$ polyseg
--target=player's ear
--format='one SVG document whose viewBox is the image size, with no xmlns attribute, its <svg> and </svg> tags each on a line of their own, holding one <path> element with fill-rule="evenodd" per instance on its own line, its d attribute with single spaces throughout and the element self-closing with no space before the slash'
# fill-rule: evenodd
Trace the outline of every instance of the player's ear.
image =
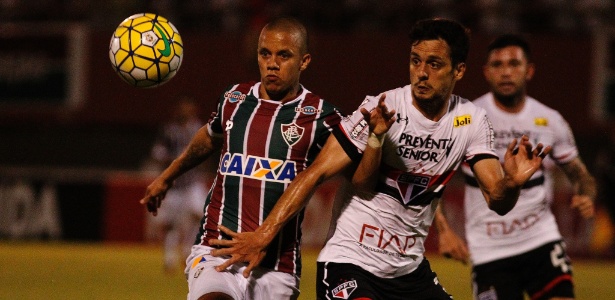
<svg viewBox="0 0 615 300">
<path fill-rule="evenodd" d="M 461 62 L 457 64 L 454 69 L 454 76 L 457 81 L 463 78 L 464 75 L 466 70 L 466 64 L 463 62 Z"/>
<path fill-rule="evenodd" d="M 300 68 L 300 71 L 304 71 L 308 66 L 311 61 L 311 54 L 307 53 L 303 55 Z"/>
<path fill-rule="evenodd" d="M 527 69 L 525 77 L 526 81 L 530 81 L 533 77 L 535 73 L 535 64 L 533 63 L 528 63 L 527 65 Z"/>
</svg>

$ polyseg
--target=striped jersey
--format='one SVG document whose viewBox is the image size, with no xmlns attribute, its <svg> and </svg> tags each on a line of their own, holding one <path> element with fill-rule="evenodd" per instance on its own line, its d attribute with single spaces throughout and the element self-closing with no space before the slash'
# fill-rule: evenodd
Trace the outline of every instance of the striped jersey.
<svg viewBox="0 0 615 300">
<path fill-rule="evenodd" d="M 550 187 L 545 186 L 545 170 L 538 170 L 530 179 L 522 189 L 518 200 L 514 208 L 503 217 L 489 209 L 469 167 L 464 165 L 462 169 L 466 178 L 464 201 L 466 237 L 471 255 L 472 263 L 476 265 L 520 254 L 561 238 L 555 218 L 550 209 L 551 203 Z M 528 96 L 522 110 L 517 113 L 508 113 L 497 107 L 492 93 L 487 93 L 472 102 L 485 109 L 493 125 L 495 136 L 495 147 L 502 163 L 507 146 L 514 137 L 518 139 L 523 135 L 527 135 L 534 146 L 539 143 L 552 146 L 550 157 L 557 165 L 569 162 L 579 155 L 572 132 L 568 124 L 558 112 Z"/>
<path fill-rule="evenodd" d="M 196 244 L 209 245 L 207 240 L 229 238 L 218 231 L 218 225 L 223 225 L 237 232 L 252 232 L 261 225 L 284 191 L 297 174 L 304 170 L 313 162 L 329 135 L 333 127 L 338 125 L 342 117 L 334 106 L 302 87 L 299 96 L 292 100 L 284 103 L 259 98 L 259 83 L 252 82 L 234 85 L 221 95 L 218 107 L 208 122 L 208 128 L 210 135 L 223 138 L 219 165 L 215 179 L 207 196 L 200 231 Z M 290 220 L 271 243 L 261 266 L 283 272 L 300 275 L 301 271 L 300 250 L 302 211 Z"/>
<path fill-rule="evenodd" d="M 375 194 L 353 195 L 336 220 L 336 229 L 318 257 L 318 261 L 354 264 L 380 277 L 391 278 L 407 274 L 415 270 L 423 259 L 424 245 L 442 192 L 462 161 L 474 162 L 486 157 L 496 157 L 492 147 L 493 133 L 484 110 L 475 106 L 468 100 L 452 95 L 447 104 L 447 113 L 437 122 L 427 119 L 414 105 L 410 85 L 385 92 L 387 108 L 396 110 L 396 120 L 385 136 L 382 151 L 382 161 Z M 366 146 L 369 130 L 367 122 L 363 118 L 360 108 L 372 109 L 377 106 L 380 97 L 367 97 L 360 107 L 349 118 L 345 118 L 340 125 L 341 133 L 334 131 L 336 137 L 349 156 L 354 160 L 358 160 Z"/>
</svg>

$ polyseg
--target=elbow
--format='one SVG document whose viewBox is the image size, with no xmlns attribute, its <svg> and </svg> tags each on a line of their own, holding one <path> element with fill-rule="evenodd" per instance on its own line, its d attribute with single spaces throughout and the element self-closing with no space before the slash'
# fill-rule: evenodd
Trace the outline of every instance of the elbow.
<svg viewBox="0 0 615 300">
<path fill-rule="evenodd" d="M 503 216 L 507 214 L 511 209 L 494 208 L 490 207 L 491 210 L 495 212 L 500 216 Z"/>
<path fill-rule="evenodd" d="M 510 204 L 504 203 L 501 202 L 503 201 L 490 201 L 488 206 L 490 210 L 494 211 L 496 213 L 501 216 L 505 215 L 513 209 L 516 203 L 516 200 L 515 202 Z"/>
</svg>

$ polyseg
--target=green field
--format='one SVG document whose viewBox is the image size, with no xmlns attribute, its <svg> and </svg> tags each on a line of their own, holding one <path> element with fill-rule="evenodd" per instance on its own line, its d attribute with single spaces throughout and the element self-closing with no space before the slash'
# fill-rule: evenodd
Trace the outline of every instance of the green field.
<svg viewBox="0 0 615 300">
<path fill-rule="evenodd" d="M 168 275 L 161 270 L 162 252 L 158 246 L 134 245 L 81 244 L 53 243 L 28 243 L 0 242 L 0 299 L 185 299 L 187 289 L 183 274 Z M 577 299 L 615 299 L 615 261 L 586 261 L 574 260 L 574 265 Z M 428 256 L 444 287 L 457 299 L 471 299 L 469 280 L 469 267 L 440 258 L 434 254 Z M 304 270 L 301 299 L 315 299 L 315 262 L 316 252 L 307 250 L 304 254 Z"/>
</svg>

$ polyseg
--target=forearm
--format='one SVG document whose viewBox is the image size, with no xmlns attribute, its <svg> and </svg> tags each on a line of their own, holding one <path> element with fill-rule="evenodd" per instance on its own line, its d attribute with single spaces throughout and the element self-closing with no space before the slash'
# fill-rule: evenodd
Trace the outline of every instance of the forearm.
<svg viewBox="0 0 615 300">
<path fill-rule="evenodd" d="M 515 206 L 523 183 L 518 183 L 507 173 L 503 170 L 498 160 L 494 158 L 484 159 L 476 163 L 473 168 L 477 180 L 487 202 L 489 208 L 500 215 L 504 215 Z"/>
<path fill-rule="evenodd" d="M 379 136 L 371 132 L 368 142 L 362 158 L 352 178 L 352 183 L 355 189 L 369 192 L 373 191 L 377 183 L 377 178 L 382 156 L 382 145 L 384 137 L 384 133 Z"/>
<path fill-rule="evenodd" d="M 594 177 L 590 174 L 585 165 L 578 157 L 576 159 L 567 164 L 563 165 L 562 167 L 565 173 L 572 184 L 576 189 L 576 194 L 579 195 L 586 196 L 592 199 L 595 199 L 597 194 L 597 185 Z"/>
<path fill-rule="evenodd" d="M 437 206 L 436 212 L 434 218 L 434 224 L 438 233 L 441 233 L 450 230 L 450 227 L 443 212 L 441 208 L 441 204 Z"/>
<path fill-rule="evenodd" d="M 597 193 L 597 185 L 594 177 L 587 173 L 587 176 L 583 176 L 579 181 L 577 194 L 587 196 L 594 200 L 596 199 Z"/>
<path fill-rule="evenodd" d="M 297 176 L 280 198 L 264 221 L 254 232 L 260 233 L 264 243 L 269 244 L 282 229 L 287 222 L 307 205 L 312 193 L 324 178 L 311 173 L 306 170 Z"/>
<path fill-rule="evenodd" d="M 315 191 L 319 184 L 341 172 L 348 169 L 352 162 L 335 138 L 336 137 L 330 136 L 323 149 L 314 162 L 314 163 L 296 177 L 278 200 L 274 207 L 260 226 L 255 232 L 261 233 L 262 238 L 269 244 L 286 223 L 302 209 L 306 206 L 313 192 Z"/>
<path fill-rule="evenodd" d="M 488 196 L 488 205 L 490 209 L 500 215 L 504 215 L 514 208 L 518 199 L 521 190 L 521 186 L 516 185 L 511 179 L 505 176 L 497 182 L 494 190 L 491 191 Z"/>
<path fill-rule="evenodd" d="M 172 161 L 167 168 L 163 171 L 159 177 L 167 182 L 171 182 L 186 172 L 202 163 L 204 161 L 215 151 L 216 147 L 219 147 L 219 141 L 213 139 L 207 132 L 207 128 L 203 127 L 196 134 L 181 155 Z"/>
</svg>

